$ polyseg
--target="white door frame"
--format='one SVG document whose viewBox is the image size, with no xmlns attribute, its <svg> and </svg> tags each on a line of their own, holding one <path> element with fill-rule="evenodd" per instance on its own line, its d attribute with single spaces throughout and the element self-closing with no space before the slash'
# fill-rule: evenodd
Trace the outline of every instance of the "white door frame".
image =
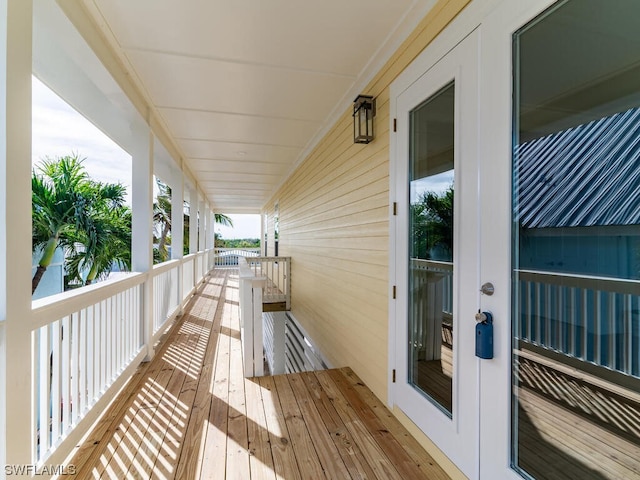
<svg viewBox="0 0 640 480">
<path fill-rule="evenodd" d="M 474 0 L 456 18 L 398 77 L 390 86 L 390 132 L 397 114 L 397 97 L 476 27 L 479 32 L 479 183 L 482 197 L 479 209 L 481 282 L 491 281 L 495 287 L 495 295 L 481 297 L 479 308 L 494 312 L 494 359 L 480 361 L 479 381 L 481 386 L 477 414 L 479 418 L 479 459 L 478 478 L 485 479 L 501 478 L 513 480 L 523 478 L 510 468 L 511 455 L 511 218 L 512 106 L 512 34 L 556 1 L 554 0 Z M 400 202 L 396 166 L 397 141 L 403 141 L 390 133 L 390 238 L 389 265 L 390 291 L 399 281 L 395 253 L 398 246 L 396 238 L 396 218 L 393 214 L 393 205 Z M 396 302 L 391 298 L 389 308 L 389 358 L 388 403 L 391 408 L 396 404 L 391 373 L 396 367 L 396 331 L 398 323 L 406 320 L 396 318 Z"/>
<path fill-rule="evenodd" d="M 478 198 L 478 140 L 477 135 L 478 33 L 473 31 L 396 98 L 397 118 L 397 160 L 395 167 L 399 199 L 397 207 L 397 238 L 402 240 L 396 246 L 397 287 L 396 318 L 408 318 L 409 279 L 408 265 L 409 252 L 406 237 L 409 226 L 408 164 L 410 137 L 410 112 L 426 100 L 438 94 L 445 86 L 454 82 L 455 99 L 454 122 L 455 201 L 453 254 L 455 259 L 453 267 L 453 329 L 454 347 L 453 352 L 452 417 L 447 416 L 440 408 L 430 401 L 410 383 L 408 367 L 409 347 L 406 321 L 396 323 L 396 381 L 394 388 L 398 395 L 396 403 L 444 452 L 470 478 L 476 478 L 478 467 L 478 414 L 475 407 L 478 403 L 478 363 L 475 356 L 475 316 L 478 300 L 477 286 Z"/>
</svg>

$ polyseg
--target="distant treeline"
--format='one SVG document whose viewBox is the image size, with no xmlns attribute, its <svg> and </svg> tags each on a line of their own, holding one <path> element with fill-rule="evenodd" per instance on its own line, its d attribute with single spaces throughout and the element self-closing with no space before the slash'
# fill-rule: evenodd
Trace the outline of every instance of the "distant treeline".
<svg viewBox="0 0 640 480">
<path fill-rule="evenodd" d="M 260 248 L 260 240 L 257 238 L 254 239 L 218 239 L 217 243 L 219 247 L 224 248 Z"/>
</svg>

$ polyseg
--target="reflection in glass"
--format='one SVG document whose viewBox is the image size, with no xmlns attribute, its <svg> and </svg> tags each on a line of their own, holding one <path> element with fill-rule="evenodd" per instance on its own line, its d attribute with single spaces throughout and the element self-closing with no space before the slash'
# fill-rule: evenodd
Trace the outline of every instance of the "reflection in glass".
<svg viewBox="0 0 640 480">
<path fill-rule="evenodd" d="M 409 299 L 409 382 L 451 416 L 452 408 L 453 300 L 452 296 L 453 276 L 453 211 L 454 85 L 451 84 L 414 109 L 410 114 L 410 152 L 409 287 L 411 293 Z"/>
<path fill-rule="evenodd" d="M 517 121 L 513 158 L 514 183 L 513 278 L 513 419 L 512 464 L 515 469 L 536 479 L 640 479 L 640 249 L 640 30 L 636 19 L 640 18 L 640 1 L 571 0 L 557 5 L 514 34 L 514 56 L 516 64 L 514 117 Z"/>
</svg>

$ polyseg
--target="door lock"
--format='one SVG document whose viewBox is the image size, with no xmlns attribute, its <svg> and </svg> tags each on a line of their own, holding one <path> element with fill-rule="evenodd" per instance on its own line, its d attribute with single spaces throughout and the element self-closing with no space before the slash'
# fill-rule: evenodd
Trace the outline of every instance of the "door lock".
<svg viewBox="0 0 640 480">
<path fill-rule="evenodd" d="M 489 282 L 482 284 L 480 291 L 483 294 L 488 296 L 492 296 L 494 293 L 495 289 L 493 284 Z"/>
<path fill-rule="evenodd" d="M 476 322 L 476 356 L 483 359 L 493 359 L 493 318 L 491 313 L 486 311 L 482 313 L 479 309 L 478 312 L 475 316 Z"/>
</svg>

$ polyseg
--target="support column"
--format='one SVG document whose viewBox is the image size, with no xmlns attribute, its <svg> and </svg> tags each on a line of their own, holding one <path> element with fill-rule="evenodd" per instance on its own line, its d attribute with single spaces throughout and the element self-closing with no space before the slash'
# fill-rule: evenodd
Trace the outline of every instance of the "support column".
<svg viewBox="0 0 640 480">
<path fill-rule="evenodd" d="M 203 197 L 197 187 L 196 188 L 198 220 L 197 248 L 197 252 L 202 252 L 205 232 L 205 227 L 203 211 L 204 203 Z M 194 284 L 197 287 L 204 276 L 205 269 L 204 268 L 203 256 L 200 255 L 195 258 L 196 263 Z"/>
<path fill-rule="evenodd" d="M 210 207 L 207 210 L 207 248 L 209 252 L 207 256 L 207 270 L 211 271 L 215 265 L 215 240 L 213 211 Z"/>
<path fill-rule="evenodd" d="M 172 242 L 171 255 L 171 259 L 182 260 L 184 256 L 183 250 L 184 230 L 184 184 L 182 172 L 177 172 L 171 179 L 171 201 L 172 205 L 171 226 L 171 238 Z M 184 296 L 183 285 L 184 285 L 183 278 L 184 273 L 182 264 L 181 262 L 178 271 L 178 295 L 180 312 L 182 308 Z"/>
<path fill-rule="evenodd" d="M 151 276 L 153 265 L 153 171 L 154 137 L 148 125 L 141 123 L 131 126 L 134 133 L 135 143 L 132 153 L 132 271 L 139 272 L 147 272 L 149 275 L 144 285 L 142 310 L 141 314 L 142 322 L 142 337 L 147 349 L 146 359 L 150 360 L 153 356 L 153 346 L 151 341 L 153 336 L 153 280 Z"/>
<path fill-rule="evenodd" d="M 197 240 L 198 230 L 197 214 L 198 208 L 198 194 L 196 189 L 189 188 L 190 219 L 189 220 L 189 253 L 196 253 L 198 248 Z"/>
<path fill-rule="evenodd" d="M 208 209 L 204 197 L 199 197 L 200 199 L 199 203 L 200 221 L 199 247 L 199 251 L 204 251 L 206 248 L 207 223 L 207 213 Z"/>
<path fill-rule="evenodd" d="M 215 249 L 215 217 L 214 213 L 212 209 L 209 209 L 208 214 L 209 215 L 208 228 L 209 231 L 208 236 L 209 248 L 213 249 L 214 247 Z"/>
<path fill-rule="evenodd" d="M 0 467 L 10 464 L 33 464 L 35 423 L 32 406 L 32 346 L 30 325 L 31 313 L 31 119 L 32 32 L 33 5 L 31 0 L 0 0 Z"/>
</svg>

